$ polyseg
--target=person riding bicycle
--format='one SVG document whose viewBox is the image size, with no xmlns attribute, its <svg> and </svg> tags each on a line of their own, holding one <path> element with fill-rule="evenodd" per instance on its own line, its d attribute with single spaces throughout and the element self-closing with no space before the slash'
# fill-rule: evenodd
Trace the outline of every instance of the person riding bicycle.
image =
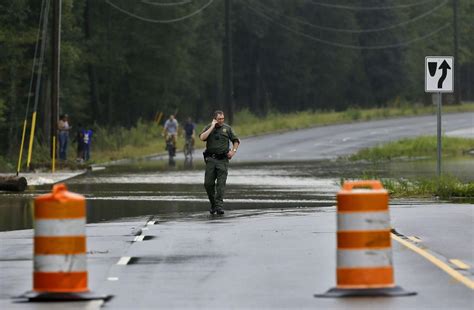
<svg viewBox="0 0 474 310">
<path fill-rule="evenodd" d="M 174 115 L 170 115 L 169 119 L 165 122 L 163 130 L 163 133 L 167 141 L 169 136 L 172 140 L 173 144 L 173 146 L 176 146 L 177 141 L 178 127 L 179 125 L 177 120 L 176 120 Z"/>
<path fill-rule="evenodd" d="M 190 146 L 192 150 L 194 148 L 195 138 L 195 125 L 192 121 L 192 117 L 188 117 L 186 122 L 184 126 L 184 130 L 186 145 L 189 140 L 191 142 Z"/>
</svg>

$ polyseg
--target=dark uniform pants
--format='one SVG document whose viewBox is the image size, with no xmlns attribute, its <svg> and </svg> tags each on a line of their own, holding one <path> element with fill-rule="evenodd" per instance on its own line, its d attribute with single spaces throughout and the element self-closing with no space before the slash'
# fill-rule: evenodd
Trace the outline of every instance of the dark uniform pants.
<svg viewBox="0 0 474 310">
<path fill-rule="evenodd" d="M 224 159 L 220 160 L 212 158 L 207 158 L 205 176 L 205 181 L 204 186 L 206 190 L 212 208 L 223 208 L 223 201 L 225 190 L 226 181 L 228 173 L 228 159 Z"/>
</svg>

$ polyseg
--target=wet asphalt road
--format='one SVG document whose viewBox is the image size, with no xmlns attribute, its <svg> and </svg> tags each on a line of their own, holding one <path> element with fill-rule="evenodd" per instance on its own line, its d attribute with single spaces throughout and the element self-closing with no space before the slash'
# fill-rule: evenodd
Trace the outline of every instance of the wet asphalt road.
<svg viewBox="0 0 474 310">
<path fill-rule="evenodd" d="M 319 299 L 313 298 L 313 294 L 323 292 L 334 285 L 335 267 L 335 208 L 299 210 L 281 210 L 248 212 L 236 212 L 222 219 L 209 219 L 206 214 L 196 215 L 192 221 L 188 219 L 159 223 L 150 227 L 146 234 L 157 238 L 133 245 L 128 253 L 138 259 L 126 268 L 117 268 L 112 272 L 120 279 L 109 286 L 112 290 L 134 292 L 130 298 L 119 298 L 111 301 L 110 306 L 156 305 L 165 308 L 207 308 L 224 309 L 228 308 L 257 309 L 270 308 L 293 309 L 313 308 L 330 309 L 362 308 L 369 309 L 448 309 L 469 309 L 474 303 L 474 294 L 469 289 L 454 281 L 446 274 L 416 254 L 394 242 L 394 256 L 397 283 L 408 290 L 416 290 L 420 295 L 406 298 Z M 452 228 L 444 219 L 460 222 L 467 216 L 473 219 L 471 206 L 450 206 L 436 208 L 425 207 L 416 211 L 410 206 L 397 206 L 393 211 L 394 222 L 405 221 L 406 214 L 412 218 L 413 212 L 444 220 L 432 222 L 438 226 L 438 234 Z M 417 229 L 417 234 L 424 246 L 437 248 L 430 240 L 430 229 Z M 453 258 L 451 250 L 456 247 L 454 241 L 467 241 L 473 238 L 472 230 L 459 240 L 455 240 L 446 248 L 446 258 Z M 473 265 L 472 255 L 456 253 L 469 264 Z M 152 288 L 136 289 L 143 282 L 156 283 Z M 404 233 L 412 232 L 409 225 L 403 227 Z"/>
<path fill-rule="evenodd" d="M 318 308 L 327 309 L 471 309 L 474 305 L 473 291 L 424 258 L 394 241 L 395 276 L 398 285 L 418 292 L 418 296 L 398 298 L 315 299 L 312 294 L 324 292 L 335 284 L 335 222 L 334 195 L 337 190 L 336 179 L 321 175 L 288 174 L 288 169 L 271 168 L 277 172 L 263 175 L 253 172 L 262 181 L 253 188 L 245 185 L 253 168 L 242 166 L 229 179 L 231 210 L 222 218 L 211 218 L 205 211 L 205 198 L 196 194 L 198 184 L 194 172 L 182 175 L 178 172 L 161 174 L 129 172 L 120 176 L 100 175 L 71 180 L 70 185 L 75 191 L 86 193 L 91 200 L 90 209 L 104 210 L 120 204 L 120 209 L 140 207 L 149 215 L 87 226 L 90 288 L 97 292 L 113 294 L 114 298 L 104 306 L 110 309 L 170 309 L 174 308 L 257 309 L 277 308 L 286 309 Z M 432 134 L 436 132 L 435 117 L 425 117 L 316 128 L 245 140 L 234 162 L 273 160 L 304 160 L 309 153 L 313 159 L 346 155 L 361 147 L 414 134 Z M 418 237 L 419 245 L 459 272 L 469 281 L 474 281 L 473 270 L 462 270 L 450 263 L 448 259 L 459 259 L 474 267 L 474 216 L 472 206 L 413 202 L 409 204 L 392 201 L 392 226 L 403 235 Z M 35 304 L 13 303 L 9 298 L 31 289 L 32 248 L 31 229 L 0 233 L 0 309 L 31 309 L 98 308 L 98 303 L 53 304 Z M 445 117 L 447 132 L 469 132 L 473 125 L 473 113 Z M 172 204 L 171 212 L 153 214 L 154 205 L 160 206 Z M 295 205 L 282 204 L 286 196 L 292 197 Z M 93 177 L 100 186 L 100 191 L 89 184 Z M 303 152 L 291 151 L 302 146 L 309 147 Z M 116 264 L 127 258 L 131 258 L 125 266 Z M 237 197 L 242 191 L 248 195 L 245 199 Z M 180 189 L 182 193 L 176 204 L 175 198 Z M 309 171 L 308 165 L 299 169 Z"/>
<path fill-rule="evenodd" d="M 238 153 L 233 159 L 234 163 L 278 162 L 301 161 L 331 159 L 352 154 L 361 149 L 400 139 L 426 135 L 437 136 L 437 125 L 436 114 L 427 116 L 417 116 L 365 122 L 359 122 L 348 124 L 323 126 L 274 134 L 268 134 L 242 139 L 243 143 L 239 148 Z M 474 138 L 474 112 L 468 113 L 455 113 L 442 115 L 442 131 L 445 136 L 453 136 Z M 167 156 L 160 155 L 152 157 L 156 160 L 167 160 Z M 201 159 L 202 150 L 197 150 L 195 156 Z M 183 160 L 183 154 L 178 154 L 176 159 Z"/>
<path fill-rule="evenodd" d="M 410 297 L 325 299 L 314 298 L 312 294 L 324 292 L 335 284 L 335 208 L 325 208 L 248 210 L 234 211 L 224 217 L 211 217 L 201 211 L 179 219 L 153 218 L 141 218 L 126 222 L 92 225 L 88 226 L 88 258 L 91 289 L 97 292 L 113 294 L 114 298 L 104 305 L 106 309 L 311 309 L 472 309 L 474 298 L 473 291 L 453 278 L 430 262 L 397 242 L 393 241 L 395 277 L 397 284 L 408 290 L 415 290 L 419 295 Z M 417 236 L 419 246 L 454 268 L 449 259 L 457 258 L 472 266 L 474 262 L 472 250 L 473 230 L 473 210 L 471 205 L 440 204 L 422 206 L 392 205 L 392 221 L 397 231 L 408 237 Z M 7 299 L 9 295 L 28 290 L 31 279 L 31 231 L 14 231 L 2 234 L 2 246 L 10 249 L 7 255 L 3 251 L 0 302 L 1 309 L 53 309 L 51 305 L 12 303 Z M 470 281 L 474 280 L 472 271 L 457 270 Z M 420 218 L 430 219 L 430 225 L 419 225 Z M 127 265 L 118 265 L 118 261 L 129 258 Z M 98 308 L 96 304 L 87 303 L 89 309 Z M 143 241 L 137 241 L 137 234 L 145 236 Z M 60 310 L 65 304 L 54 304 Z"/>
<path fill-rule="evenodd" d="M 436 115 L 426 116 L 403 118 L 339 125 L 326 126 L 252 138 L 244 141 L 235 158 L 235 162 L 288 161 L 296 161 L 326 159 L 349 155 L 363 148 L 374 146 L 380 143 L 398 140 L 404 138 L 426 135 L 436 136 Z M 463 113 L 459 114 L 443 114 L 442 123 L 443 132 L 447 135 L 454 135 L 474 138 L 474 113 Z"/>
</svg>

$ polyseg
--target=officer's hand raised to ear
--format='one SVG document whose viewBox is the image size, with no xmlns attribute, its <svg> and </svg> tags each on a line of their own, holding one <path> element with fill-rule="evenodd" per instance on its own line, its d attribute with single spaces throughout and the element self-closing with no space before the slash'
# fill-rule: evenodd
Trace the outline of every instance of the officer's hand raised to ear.
<svg viewBox="0 0 474 310">
<path fill-rule="evenodd" d="M 218 123 L 217 119 L 213 118 L 212 121 L 211 125 L 204 131 L 199 135 L 200 140 L 202 141 L 206 141 L 211 132 L 213 131 L 215 127 Z"/>
</svg>

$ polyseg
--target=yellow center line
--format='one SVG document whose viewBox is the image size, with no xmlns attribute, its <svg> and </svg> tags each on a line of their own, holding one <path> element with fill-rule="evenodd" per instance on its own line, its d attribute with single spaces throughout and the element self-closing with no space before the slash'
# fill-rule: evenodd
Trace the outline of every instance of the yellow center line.
<svg viewBox="0 0 474 310">
<path fill-rule="evenodd" d="M 472 290 L 474 290 L 474 281 L 473 281 L 459 273 L 459 272 L 455 270 L 445 263 L 428 252 L 405 240 L 392 233 L 392 238 L 401 244 L 405 246 L 413 251 L 418 254 L 422 256 L 435 265 L 447 273 L 452 277 L 460 282 Z"/>
<path fill-rule="evenodd" d="M 466 264 L 462 261 L 458 259 L 450 259 L 449 261 L 457 267 L 461 269 L 466 270 L 470 269 L 470 266 Z"/>
<path fill-rule="evenodd" d="M 415 242 L 421 242 L 421 239 L 417 238 L 419 237 L 412 236 L 410 236 L 407 238 Z"/>
</svg>

